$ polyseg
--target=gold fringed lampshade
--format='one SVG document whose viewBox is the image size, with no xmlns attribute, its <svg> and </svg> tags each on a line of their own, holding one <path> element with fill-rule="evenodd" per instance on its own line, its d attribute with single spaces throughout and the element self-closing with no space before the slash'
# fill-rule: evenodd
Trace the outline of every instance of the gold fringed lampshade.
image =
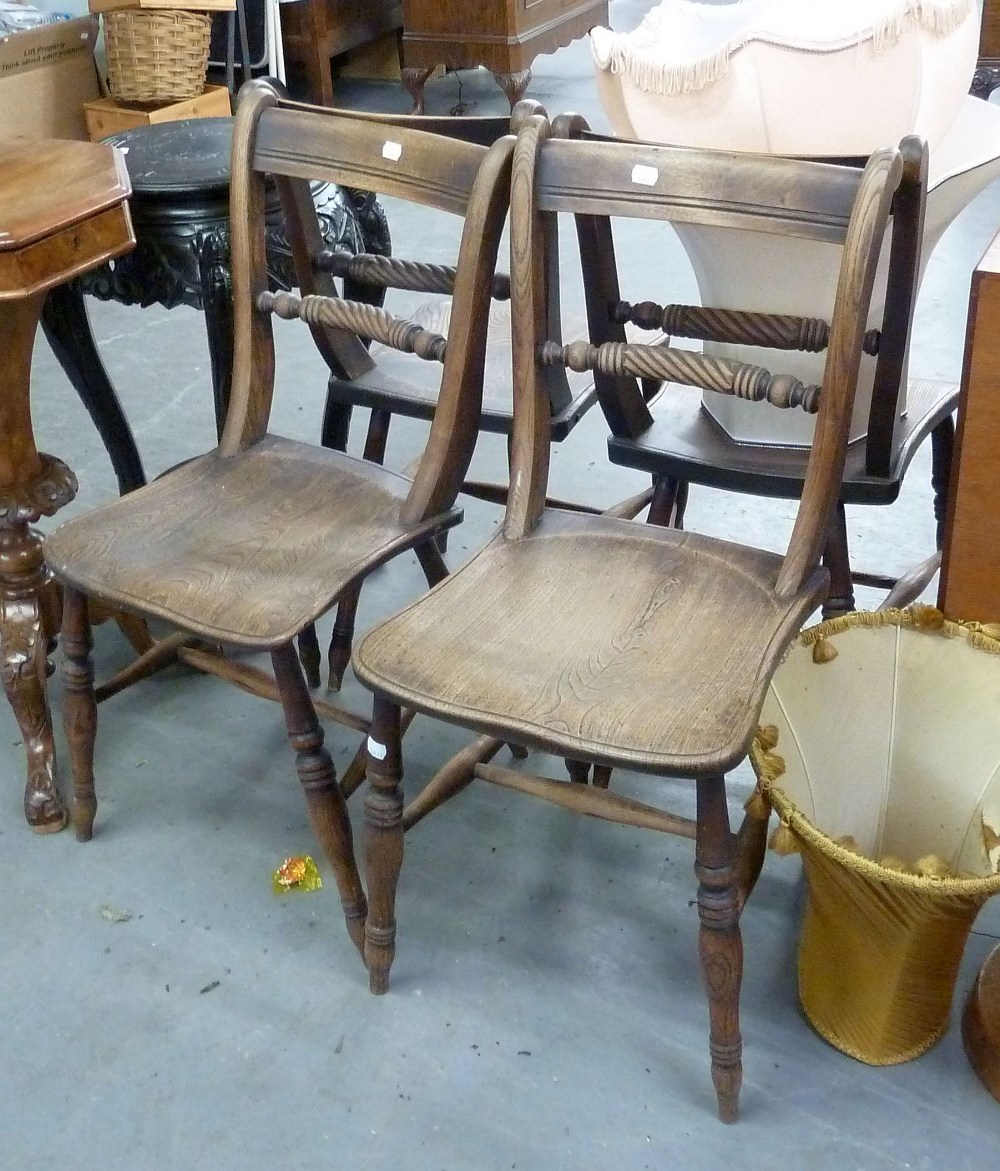
<svg viewBox="0 0 1000 1171">
<path fill-rule="evenodd" d="M 751 754 L 762 794 L 782 819 L 771 843 L 780 852 L 801 852 L 808 886 L 808 900 L 799 948 L 799 991 L 804 1012 L 817 1031 L 838 1049 L 870 1064 L 890 1064 L 914 1058 L 932 1045 L 947 1028 L 954 985 L 967 937 L 979 909 L 1000 885 L 1000 629 L 945 621 L 936 609 L 921 608 L 850 614 L 803 632 L 775 677 L 762 712 L 760 731 Z"/>
</svg>

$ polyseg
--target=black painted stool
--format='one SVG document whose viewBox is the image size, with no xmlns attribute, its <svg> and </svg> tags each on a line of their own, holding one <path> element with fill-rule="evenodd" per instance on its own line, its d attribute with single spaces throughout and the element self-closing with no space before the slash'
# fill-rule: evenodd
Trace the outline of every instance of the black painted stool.
<svg viewBox="0 0 1000 1171">
<path fill-rule="evenodd" d="M 145 484 L 146 477 L 131 430 L 97 350 L 84 303 L 84 294 L 139 307 L 187 305 L 204 310 L 210 358 L 216 420 L 220 435 L 228 404 L 232 370 L 233 314 L 230 266 L 229 205 L 231 118 L 205 118 L 139 127 L 106 139 L 123 150 L 132 188 L 131 210 L 137 243 L 133 252 L 49 292 L 41 323 L 52 349 L 91 416 L 107 450 L 123 493 Z M 389 255 L 390 238 L 383 210 L 373 195 L 322 183 L 313 192 L 326 247 Z M 269 276 L 276 290 L 295 286 L 294 268 L 277 191 L 270 188 L 267 205 L 267 249 Z M 346 297 L 380 303 L 385 289 L 347 283 Z"/>
</svg>

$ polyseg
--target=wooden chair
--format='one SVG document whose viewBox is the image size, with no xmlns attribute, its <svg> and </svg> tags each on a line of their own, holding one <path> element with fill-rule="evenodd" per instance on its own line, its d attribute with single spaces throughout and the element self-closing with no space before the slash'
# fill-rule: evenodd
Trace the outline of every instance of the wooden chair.
<svg viewBox="0 0 1000 1171">
<path fill-rule="evenodd" d="M 236 353 L 231 407 L 219 447 L 138 490 L 60 528 L 47 543 L 48 564 L 65 586 L 64 671 L 66 726 L 71 749 L 76 834 L 82 841 L 90 838 L 96 809 L 93 757 L 96 717 L 87 598 L 120 610 L 165 620 L 187 637 L 270 653 L 276 677 L 191 647 L 195 665 L 281 700 L 313 826 L 333 866 L 351 936 L 360 948 L 366 906 L 353 855 L 345 804 L 293 646 L 294 637 L 372 571 L 402 551 L 415 549 L 431 582 L 446 572 L 432 540 L 461 519 L 454 505 L 477 435 L 485 341 L 484 311 L 506 213 L 513 138 L 488 149 L 407 130 L 394 131 L 339 117 L 332 111 L 291 109 L 266 82 L 254 82 L 242 89 L 234 134 L 232 215 Z M 321 352 L 328 353 L 339 330 L 359 333 L 443 363 L 442 388 L 426 451 L 412 480 L 367 461 L 267 433 L 275 373 L 271 315 L 305 320 Z M 312 265 L 322 245 L 309 188 L 310 177 L 357 185 L 464 217 L 455 281 L 456 324 L 448 341 L 378 308 L 329 296 L 328 279 Z M 265 175 L 273 177 L 282 193 L 302 297 L 269 291 L 265 251 Z M 324 704 L 323 710 L 354 729 L 367 731 L 367 720 Z"/>
<path fill-rule="evenodd" d="M 898 498 L 905 473 L 918 448 L 930 435 L 933 452 L 932 482 L 938 546 L 942 536 L 954 436 L 953 416 L 959 388 L 950 382 L 921 379 L 908 381 L 905 411 L 900 404 L 915 299 L 927 182 L 927 151 L 922 139 L 912 135 L 900 143 L 905 172 L 893 202 L 885 313 L 878 332 L 866 337 L 866 351 L 877 355 L 866 437 L 848 446 L 840 498 L 833 513 L 824 558 L 831 574 L 831 591 L 823 606 L 825 617 L 854 609 L 853 582 L 891 590 L 895 578 L 851 570 L 845 504 L 889 505 Z M 682 528 L 689 483 L 763 496 L 798 499 L 805 483 L 810 448 L 764 443 L 740 443 L 731 439 L 703 408 L 700 388 L 673 385 L 644 405 L 632 380 L 613 384 L 598 377 L 602 403 L 610 425 L 609 456 L 614 463 L 650 473 L 657 484 L 648 520 Z M 680 337 L 793 350 L 822 350 L 824 332 L 797 334 L 791 323 L 766 313 L 732 313 L 709 307 L 622 301 L 610 232 L 606 222 L 589 224 L 591 238 L 580 250 L 593 259 L 587 274 L 592 332 L 599 328 L 618 340 L 622 323 L 631 322 Z M 554 135 L 601 141 L 578 115 L 562 115 L 554 121 Z M 825 160 L 862 168 L 865 159 Z"/>
<path fill-rule="evenodd" d="M 439 372 L 414 357 L 386 347 L 374 347 L 356 370 L 335 370 L 329 380 L 322 429 L 323 445 L 346 451 L 354 407 L 368 408 L 370 412 L 363 457 L 382 463 L 394 414 L 430 420 L 435 412 L 440 383 Z M 434 263 L 412 262 L 402 267 L 379 256 L 353 255 L 345 250 L 322 253 L 318 262 L 327 274 L 363 285 L 438 295 L 409 314 L 432 333 L 448 335 L 454 311 L 449 275 Z M 509 278 L 501 272 L 493 280 L 480 430 L 511 435 L 513 398 L 510 353 Z M 538 103 L 528 100 L 520 102 L 511 116 L 427 116 L 343 112 L 345 116 L 394 128 L 413 127 L 465 141 L 488 145 L 517 128 L 530 115 L 544 112 Z M 596 399 L 593 376 L 563 369 L 548 369 L 545 374 L 550 406 L 550 437 L 553 442 L 564 440 Z M 331 690 L 338 691 L 349 662 L 358 598 L 356 594 L 345 596 L 339 604 L 328 653 L 328 682 Z M 548 242 L 546 263 L 554 294 L 548 301 L 550 312 L 549 337 L 562 337 L 558 295 L 559 259 L 555 237 Z M 300 654 L 311 687 L 320 686 L 320 649 L 310 630 L 300 640 Z M 501 505 L 506 500 L 507 485 L 466 480 L 462 492 Z M 587 326 L 583 320 L 565 323 L 572 336 L 582 336 Z M 637 509 L 648 503 L 652 490 L 623 505 Z M 565 507 L 584 508 L 578 504 L 563 502 Z"/>
<path fill-rule="evenodd" d="M 754 807 L 737 836 L 730 833 L 724 777 L 748 752 L 769 679 L 801 623 L 826 593 L 828 574 L 819 566 L 830 512 L 839 498 L 847 435 L 878 251 L 904 165 L 898 149 L 879 150 L 863 171 L 774 158 L 740 161 L 730 155 L 621 142 L 592 143 L 552 139 L 545 119 L 533 116 L 521 131 L 515 148 L 511 193 L 515 411 L 510 499 L 501 532 L 467 564 L 418 601 L 367 634 L 355 648 L 354 672 L 374 693 L 365 835 L 368 899 L 365 952 L 372 992 L 385 993 L 395 949 L 394 905 L 405 828 L 416 820 L 412 805 L 404 812 L 401 787 L 400 704 L 482 734 L 429 783 L 440 801 L 475 776 L 587 814 L 694 838 L 702 965 L 710 1006 L 712 1068 L 721 1118 L 735 1120 L 742 1071 L 738 1010 L 741 969 L 740 908 L 760 866 L 767 817 Z M 563 345 L 546 337 L 545 239 L 558 213 L 677 220 L 744 227 L 844 243 L 843 259 L 822 387 L 804 386 L 794 378 L 667 347 L 617 343 Z M 785 555 L 669 529 L 546 507 L 550 419 L 544 371 L 562 364 L 619 378 L 642 376 L 708 386 L 751 399 L 818 411 L 815 440 L 794 530 Z M 556 755 L 696 781 L 697 817 L 687 820 L 602 789 L 539 777 L 483 763 L 502 741 L 515 741 Z"/>
</svg>

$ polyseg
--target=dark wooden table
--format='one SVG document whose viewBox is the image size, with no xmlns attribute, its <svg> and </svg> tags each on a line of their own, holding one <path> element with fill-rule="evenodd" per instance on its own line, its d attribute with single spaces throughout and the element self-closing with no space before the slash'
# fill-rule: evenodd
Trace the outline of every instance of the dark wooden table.
<svg viewBox="0 0 1000 1171">
<path fill-rule="evenodd" d="M 423 113 L 423 87 L 437 65 L 453 69 L 472 68 L 482 65 L 491 71 L 508 98 L 511 108 L 523 97 L 531 78 L 531 64 L 536 56 L 552 52 L 587 33 L 594 25 L 608 25 L 608 1 L 602 0 L 478 0 L 403 0 L 403 60 L 402 81 L 414 100 L 414 112 Z"/>
<path fill-rule="evenodd" d="M 20 728 L 27 757 L 27 780 L 23 807 L 28 824 L 39 833 L 63 829 L 68 817 L 55 783 L 55 752 L 46 693 L 47 653 L 59 627 L 59 597 L 45 569 L 41 534 L 30 527 L 42 516 L 50 516 L 75 497 L 77 484 L 73 472 L 59 459 L 36 449 L 30 410 L 30 371 L 33 343 L 48 290 L 128 251 L 135 243 L 127 205 L 129 183 L 121 155 L 107 145 L 75 142 L 17 140 L 0 146 L 0 377 L 0 677 Z"/>
<path fill-rule="evenodd" d="M 939 607 L 951 617 L 988 623 L 1000 623 L 1000 348 L 1000 235 L 996 236 L 973 274 L 954 458 L 943 549 Z M 1000 1101 L 1000 948 L 996 948 L 982 968 L 963 1016 L 963 1037 L 969 1059 L 987 1089 Z"/>
</svg>

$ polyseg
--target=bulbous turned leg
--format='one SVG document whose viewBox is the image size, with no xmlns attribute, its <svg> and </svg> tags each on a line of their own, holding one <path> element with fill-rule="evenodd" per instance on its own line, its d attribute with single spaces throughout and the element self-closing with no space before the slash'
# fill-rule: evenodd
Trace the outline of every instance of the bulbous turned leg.
<svg viewBox="0 0 1000 1171">
<path fill-rule="evenodd" d="M 493 75 L 498 84 L 505 93 L 512 111 L 517 104 L 523 97 L 532 77 L 532 73 L 530 69 L 511 72 L 494 72 Z"/>
<path fill-rule="evenodd" d="M 37 833 L 58 832 L 67 826 L 68 814 L 55 782 L 55 749 L 46 689 L 48 639 L 50 632 L 44 628 L 41 601 L 50 587 L 43 564 L 41 537 L 24 522 L 0 523 L 0 677 L 20 730 L 27 759 L 27 776 L 24 797 L 24 813 L 29 826 Z"/>
<path fill-rule="evenodd" d="M 713 1078 L 721 1122 L 736 1122 L 742 1077 L 742 1046 L 739 1024 L 739 1003 L 743 964 L 743 953 L 739 922 L 738 898 L 724 777 L 716 776 L 697 779 L 697 817 L 695 874 L 699 881 L 698 906 L 700 923 L 699 950 L 710 1015 L 710 1048 Z"/>
<path fill-rule="evenodd" d="M 64 726 L 69 746 L 74 797 L 73 802 L 73 822 L 77 840 L 82 842 L 91 840 L 97 806 L 93 768 L 97 721 L 97 705 L 94 687 L 94 669 L 91 653 L 93 645 L 87 598 L 78 591 L 67 587 L 64 597 L 63 624 L 61 635 L 64 657 L 62 669 Z"/>
<path fill-rule="evenodd" d="M 293 645 L 287 644 L 272 652 L 272 662 L 282 702 L 289 740 L 296 754 L 296 768 L 305 796 L 310 822 L 332 868 L 340 896 L 348 932 L 358 951 L 364 953 L 364 924 L 367 906 L 355 858 L 351 828 L 345 801 L 338 784 L 330 754 L 324 747 L 324 738 Z"/>
<path fill-rule="evenodd" d="M 401 83 L 410 95 L 413 102 L 411 114 L 425 114 L 424 95 L 424 85 L 433 72 L 433 69 L 429 69 L 410 67 L 402 67 L 401 72 Z"/>
<path fill-rule="evenodd" d="M 368 968 L 370 990 L 378 996 L 388 990 L 390 969 L 394 958 L 396 933 L 395 906 L 396 893 L 403 855 L 403 807 L 401 753 L 400 708 L 383 696 L 377 693 L 374 698 L 372 730 L 369 741 L 364 849 L 365 869 L 369 894 L 369 911 L 365 929 L 365 961 Z"/>
</svg>

